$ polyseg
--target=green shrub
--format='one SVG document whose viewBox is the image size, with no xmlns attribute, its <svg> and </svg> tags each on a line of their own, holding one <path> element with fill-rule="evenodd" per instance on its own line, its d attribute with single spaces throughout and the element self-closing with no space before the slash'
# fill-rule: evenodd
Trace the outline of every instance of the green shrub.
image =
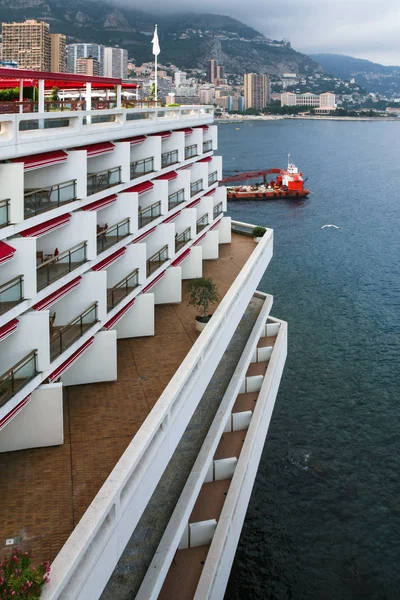
<svg viewBox="0 0 400 600">
<path fill-rule="evenodd" d="M 263 237 L 266 232 L 266 228 L 265 228 L 261 226 L 255 226 L 252 233 L 253 237 Z"/>
<path fill-rule="evenodd" d="M 209 305 L 218 302 L 219 298 L 218 288 L 211 278 L 198 278 L 190 281 L 188 289 L 189 296 L 188 301 L 188 306 L 194 306 L 201 314 L 202 319 L 204 322 L 208 321 L 209 314 L 208 316 Z"/>
<path fill-rule="evenodd" d="M 23 552 L 17 548 L 13 550 L 12 554 L 4 558 L 0 563 L 0 598 L 10 598 L 21 599 L 26 598 L 30 600 L 35 600 L 40 598 L 41 592 L 43 587 L 49 580 L 50 565 L 47 561 L 35 568 L 31 565 L 32 555 L 28 552 Z"/>
</svg>

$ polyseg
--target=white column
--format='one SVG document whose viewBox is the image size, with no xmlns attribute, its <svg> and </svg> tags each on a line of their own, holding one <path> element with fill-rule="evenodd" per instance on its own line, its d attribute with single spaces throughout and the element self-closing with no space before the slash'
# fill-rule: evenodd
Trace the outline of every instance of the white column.
<svg viewBox="0 0 400 600">
<path fill-rule="evenodd" d="M 91 111 L 92 109 L 92 86 L 90 82 L 88 82 L 85 84 L 86 90 L 86 95 L 85 93 L 86 103 L 86 109 L 87 111 Z"/>
<path fill-rule="evenodd" d="M 121 108 L 122 100 L 122 87 L 119 83 L 117 86 L 116 105 L 117 108 Z"/>
<path fill-rule="evenodd" d="M 21 79 L 19 81 L 19 102 L 22 103 L 23 101 L 23 87 L 24 81 L 25 80 Z M 20 104 L 19 109 L 19 113 L 21 113 L 23 112 L 23 108 L 22 104 Z"/>
<path fill-rule="evenodd" d="M 45 106 L 44 102 L 45 98 L 44 94 L 45 88 L 45 82 L 42 78 L 38 82 L 38 113 L 44 113 L 45 110 Z M 42 118 L 43 119 L 39 119 L 39 129 L 43 129 L 44 127 L 44 119 Z"/>
</svg>

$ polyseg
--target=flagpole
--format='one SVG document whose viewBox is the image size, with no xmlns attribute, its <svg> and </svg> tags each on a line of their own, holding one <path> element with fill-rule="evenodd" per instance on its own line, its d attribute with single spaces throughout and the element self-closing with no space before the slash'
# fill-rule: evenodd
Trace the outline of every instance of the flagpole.
<svg viewBox="0 0 400 600">
<path fill-rule="evenodd" d="M 158 60 L 158 56 L 156 53 L 155 58 L 155 101 L 159 100 L 158 99 L 158 78 L 157 74 Z M 157 33 L 157 25 L 155 25 L 155 30 Z"/>
</svg>

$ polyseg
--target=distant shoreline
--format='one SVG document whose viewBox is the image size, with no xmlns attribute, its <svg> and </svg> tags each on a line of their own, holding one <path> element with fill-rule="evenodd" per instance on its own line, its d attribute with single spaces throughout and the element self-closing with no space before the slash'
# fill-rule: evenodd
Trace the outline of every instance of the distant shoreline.
<svg viewBox="0 0 400 600">
<path fill-rule="evenodd" d="M 236 118 L 216 118 L 214 122 L 222 124 L 233 124 L 242 123 L 248 121 L 268 121 L 289 119 L 294 120 L 311 120 L 318 121 L 322 120 L 339 121 L 400 121 L 400 117 L 365 117 L 345 116 L 341 117 L 337 116 L 300 116 L 278 115 L 265 115 L 261 116 L 243 115 Z"/>
</svg>

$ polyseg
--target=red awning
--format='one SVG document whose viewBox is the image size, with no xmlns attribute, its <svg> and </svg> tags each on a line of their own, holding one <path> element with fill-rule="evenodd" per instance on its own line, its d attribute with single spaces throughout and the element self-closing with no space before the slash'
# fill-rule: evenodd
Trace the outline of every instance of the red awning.
<svg viewBox="0 0 400 600">
<path fill-rule="evenodd" d="M 115 147 L 113 143 L 109 142 L 103 142 L 101 143 L 95 144 L 73 148 L 76 150 L 87 150 L 87 157 L 94 157 L 102 155 L 109 152 L 113 151 Z"/>
<path fill-rule="evenodd" d="M 49 381 L 52 382 L 59 378 L 77 359 L 79 359 L 82 354 L 92 345 L 94 341 L 94 336 L 88 340 L 76 351 L 65 361 L 51 374 L 49 376 Z"/>
<path fill-rule="evenodd" d="M 178 177 L 178 173 L 175 171 L 171 171 L 169 172 L 157 177 L 156 180 L 168 180 L 168 181 L 176 179 Z"/>
<path fill-rule="evenodd" d="M 24 170 L 27 171 L 60 163 L 66 162 L 68 158 L 68 154 L 62 150 L 52 152 L 42 153 L 30 156 L 20 157 L 12 159 L 12 162 L 24 162 Z"/>
<path fill-rule="evenodd" d="M 26 397 L 20 402 L 8 413 L 0 420 L 0 432 L 8 423 L 8 422 L 12 420 L 22 409 L 31 399 L 31 394 L 30 394 Z"/>
<path fill-rule="evenodd" d="M 82 208 L 83 211 L 95 211 L 103 208 L 115 202 L 118 196 L 115 194 L 113 194 L 102 199 L 91 203 L 83 207 Z"/>
<path fill-rule="evenodd" d="M 156 230 L 156 227 L 153 227 L 135 239 L 134 239 L 132 243 L 134 244 L 137 243 L 149 235 Z"/>
<path fill-rule="evenodd" d="M 208 232 L 208 231 L 206 232 L 193 243 L 193 246 L 195 246 L 201 242 L 206 236 Z"/>
<path fill-rule="evenodd" d="M 68 213 L 55 218 L 20 232 L 20 235 L 24 237 L 40 237 L 62 226 L 67 224 L 71 218 L 71 214 Z"/>
<path fill-rule="evenodd" d="M 211 162 L 213 157 L 209 156 L 204 158 L 203 158 L 196 162 L 203 163 L 207 163 Z"/>
<path fill-rule="evenodd" d="M 165 275 L 166 271 L 166 269 L 162 272 L 151 282 L 142 290 L 142 293 L 145 293 L 151 289 L 155 284 L 159 282 L 161 278 Z"/>
<path fill-rule="evenodd" d="M 138 136 L 130 138 L 119 140 L 121 142 L 130 142 L 131 145 L 136 145 L 144 142 L 147 138 L 146 136 L 142 135 L 143 136 Z"/>
<path fill-rule="evenodd" d="M 78 277 L 60 288 L 52 294 L 45 298 L 43 300 L 32 306 L 32 309 L 36 311 L 41 311 L 46 309 L 80 285 L 83 277 Z"/>
<path fill-rule="evenodd" d="M 170 137 L 172 134 L 172 132 L 170 131 L 166 131 L 162 132 L 159 132 L 151 134 L 153 136 L 159 136 L 163 138 L 161 139 L 166 139 Z"/>
<path fill-rule="evenodd" d="M 195 206 L 199 204 L 201 200 L 201 198 L 199 198 L 197 199 L 185 206 L 185 208 L 190 208 Z"/>
<path fill-rule="evenodd" d="M 1 327 L 0 328 L 0 341 L 2 341 L 7 337 L 13 333 L 18 329 L 18 323 L 19 323 L 17 319 L 14 319 L 9 322 Z"/>
<path fill-rule="evenodd" d="M 126 250 L 126 247 L 123 247 L 98 263 L 92 267 L 93 272 L 94 271 L 99 271 L 109 266 L 125 254 Z"/>
<path fill-rule="evenodd" d="M 103 327 L 108 330 L 112 328 L 128 311 L 133 305 L 135 301 L 135 299 L 133 299 L 124 307 L 111 318 L 107 323 L 105 323 Z"/>
<path fill-rule="evenodd" d="M 10 246 L 6 243 L 4 241 L 0 241 L 0 264 L 6 263 L 7 262 L 13 258 L 16 251 L 16 249 Z"/>
<path fill-rule="evenodd" d="M 177 266 L 185 260 L 189 255 L 191 251 L 190 247 L 189 249 L 185 250 L 180 256 L 171 263 L 171 266 L 175 267 Z"/>
<path fill-rule="evenodd" d="M 163 222 L 163 223 L 167 223 L 170 222 L 176 218 L 181 214 L 181 210 L 166 218 Z"/>
<path fill-rule="evenodd" d="M 183 129 L 179 129 L 175 131 L 183 132 L 186 134 L 184 135 L 188 135 L 192 133 L 193 133 L 193 129 L 191 128 L 181 128 Z"/>
<path fill-rule="evenodd" d="M 214 229 L 218 226 L 219 226 L 220 223 L 222 219 L 223 215 L 222 213 L 220 216 L 220 217 L 217 222 L 216 222 L 211 226 L 209 230 L 213 230 Z"/>
<path fill-rule="evenodd" d="M 193 163 L 189 163 L 191 164 L 188 164 L 184 166 L 179 168 L 178 170 L 184 170 L 189 169 L 191 168 Z"/>
<path fill-rule="evenodd" d="M 149 191 L 153 189 L 154 185 L 151 181 L 147 181 L 140 184 L 131 187 L 122 191 L 127 192 L 132 192 L 140 194 L 142 194 Z"/>
<path fill-rule="evenodd" d="M 196 126 L 196 128 L 200 128 L 204 130 L 208 130 L 209 128 L 209 126 L 207 125 L 199 125 L 201 126 Z"/>
<path fill-rule="evenodd" d="M 215 194 L 216 190 L 216 188 L 214 188 L 208 191 L 208 192 L 203 195 L 205 196 L 211 196 Z"/>
</svg>

